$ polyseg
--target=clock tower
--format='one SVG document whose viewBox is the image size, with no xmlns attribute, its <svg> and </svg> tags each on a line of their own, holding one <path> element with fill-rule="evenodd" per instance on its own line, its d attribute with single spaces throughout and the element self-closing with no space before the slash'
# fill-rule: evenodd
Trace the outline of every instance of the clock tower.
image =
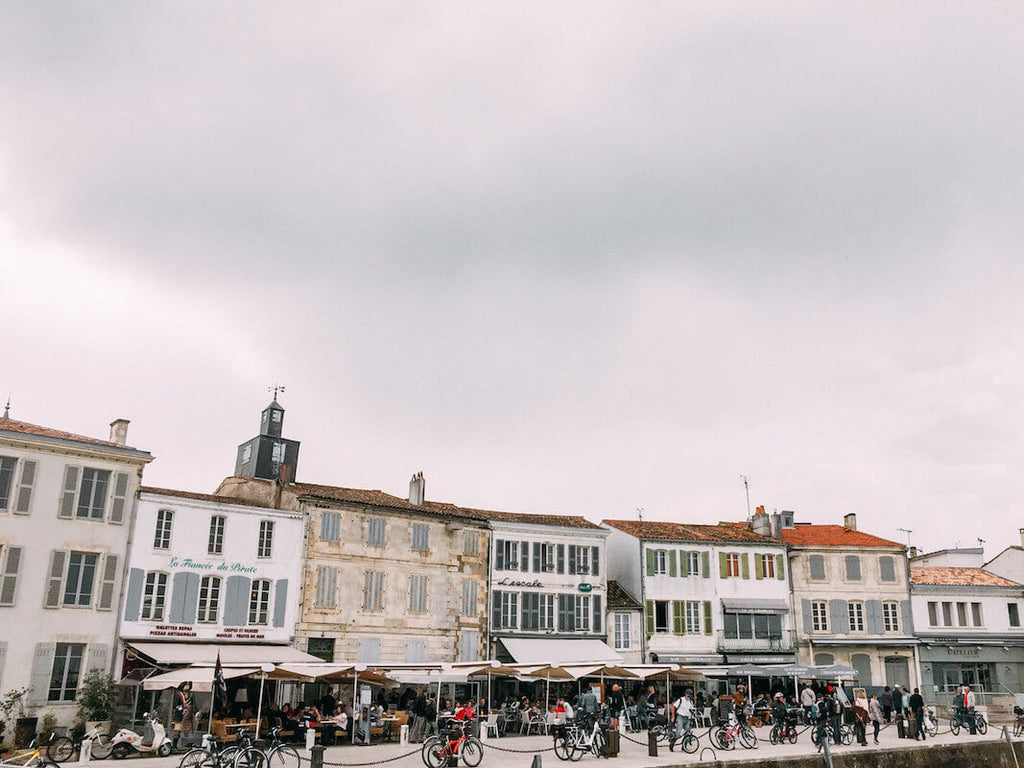
<svg viewBox="0 0 1024 768">
<path fill-rule="evenodd" d="M 259 435 L 238 446 L 234 475 L 288 483 L 294 482 L 300 443 L 282 437 L 284 409 L 277 401 L 275 392 L 274 400 L 262 411 Z"/>
</svg>

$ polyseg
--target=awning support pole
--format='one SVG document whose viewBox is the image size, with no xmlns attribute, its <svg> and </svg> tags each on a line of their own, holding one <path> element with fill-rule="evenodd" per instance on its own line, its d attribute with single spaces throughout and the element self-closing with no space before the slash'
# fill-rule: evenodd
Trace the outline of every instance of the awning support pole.
<svg viewBox="0 0 1024 768">
<path fill-rule="evenodd" d="M 258 699 L 258 709 L 256 722 L 254 739 L 258 740 L 259 738 L 262 710 L 262 706 L 264 691 L 264 684 L 266 676 L 266 672 L 261 669 L 260 687 Z"/>
<path fill-rule="evenodd" d="M 358 697 L 358 669 L 354 670 L 353 687 L 352 719 L 350 723 L 351 733 L 351 743 L 355 745 L 356 727 L 356 722 L 358 721 L 357 712 L 359 711 L 357 707 Z"/>
</svg>

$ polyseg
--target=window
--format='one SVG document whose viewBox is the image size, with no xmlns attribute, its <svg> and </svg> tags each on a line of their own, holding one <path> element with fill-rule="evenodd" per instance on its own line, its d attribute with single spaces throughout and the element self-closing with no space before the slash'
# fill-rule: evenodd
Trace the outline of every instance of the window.
<svg viewBox="0 0 1024 768">
<path fill-rule="evenodd" d="M 655 550 L 654 569 L 654 573 L 657 575 L 662 575 L 666 574 L 668 570 L 667 565 L 667 551 L 663 550 Z"/>
<path fill-rule="evenodd" d="M 761 577 L 764 578 L 775 578 L 775 557 L 772 555 L 763 555 L 758 559 L 760 563 Z"/>
<path fill-rule="evenodd" d="M 7 510 L 9 506 L 12 494 L 14 473 L 17 465 L 17 459 L 12 457 L 0 457 L 0 510 Z"/>
<path fill-rule="evenodd" d="M 460 639 L 460 661 L 475 661 L 479 660 L 479 632 L 470 630 L 462 631 Z"/>
<path fill-rule="evenodd" d="M 147 573 L 145 578 L 141 611 L 141 621 L 163 621 L 165 608 L 168 577 L 166 573 L 152 571 Z"/>
<path fill-rule="evenodd" d="M 414 574 L 409 576 L 409 598 L 408 609 L 410 613 L 424 613 L 427 609 L 427 576 L 420 574 Z"/>
<path fill-rule="evenodd" d="M 540 595 L 540 625 L 537 629 L 555 629 L 555 596 L 549 593 Z"/>
<path fill-rule="evenodd" d="M 11 511 L 15 514 L 30 514 L 31 498 L 36 474 L 37 462 L 29 460 L 22 460 L 20 475 L 15 483 L 15 470 L 19 461 L 12 457 L 0 457 L 0 512 Z"/>
<path fill-rule="evenodd" d="M 463 542 L 463 554 L 466 556 L 477 556 L 479 552 L 479 534 L 475 531 L 468 531 L 464 533 Z"/>
<path fill-rule="evenodd" d="M 591 574 L 591 546 L 569 545 L 569 570 L 570 574 Z"/>
<path fill-rule="evenodd" d="M 414 523 L 412 527 L 412 550 L 424 552 L 429 551 L 429 525 L 421 523 Z"/>
<path fill-rule="evenodd" d="M 381 518 L 369 518 L 368 525 L 367 542 L 368 546 L 382 547 L 385 546 L 386 520 Z"/>
<path fill-rule="evenodd" d="M 226 520 L 225 516 L 215 515 L 211 516 L 208 543 L 208 554 L 215 555 L 221 555 L 223 550 L 224 535 Z"/>
<path fill-rule="evenodd" d="M 538 545 L 539 547 L 539 571 L 546 572 L 552 572 L 555 570 L 556 548 L 554 544 L 550 543 L 542 543 Z"/>
<path fill-rule="evenodd" d="M 336 603 L 337 567 L 321 566 L 316 568 L 316 577 L 314 601 L 314 606 L 321 608 L 336 608 Z"/>
<path fill-rule="evenodd" d="M 1020 627 L 1020 616 L 1018 604 L 1012 602 L 1007 604 L 1008 610 L 1009 627 Z M 0 604 L 3 604 L 1 600 Z"/>
<path fill-rule="evenodd" d="M 495 548 L 496 559 L 495 570 L 518 570 L 519 566 L 519 541 L 497 540 Z"/>
<path fill-rule="evenodd" d="M 813 601 L 811 604 L 811 621 L 812 631 L 821 632 L 825 632 L 829 631 L 828 618 L 828 603 L 825 601 Z"/>
<path fill-rule="evenodd" d="M 953 625 L 952 614 L 952 602 L 943 602 L 942 605 L 943 626 L 949 627 Z"/>
<path fill-rule="evenodd" d="M 274 522 L 267 520 L 261 520 L 260 525 L 259 538 L 257 550 L 257 558 L 270 558 L 272 554 Z"/>
<path fill-rule="evenodd" d="M 251 444 L 245 446 L 243 450 L 242 461 L 243 465 L 247 463 L 251 460 L 252 454 L 252 448 Z"/>
<path fill-rule="evenodd" d="M 739 577 L 741 573 L 740 555 L 737 553 L 728 553 L 725 558 L 726 568 L 727 577 Z"/>
<path fill-rule="evenodd" d="M 860 581 L 861 579 L 860 557 L 856 555 L 847 555 L 845 558 L 845 578 L 849 581 Z"/>
<path fill-rule="evenodd" d="M 864 632 L 864 618 L 863 603 L 850 601 L 848 605 L 849 627 L 851 632 Z"/>
<path fill-rule="evenodd" d="M 684 553 L 687 565 L 687 573 L 691 576 L 701 576 L 701 561 L 700 552 L 694 551 Z"/>
<path fill-rule="evenodd" d="M 957 613 L 958 625 L 962 627 L 964 626 L 968 626 L 967 611 L 967 604 L 963 602 L 957 602 Z"/>
<path fill-rule="evenodd" d="M 252 581 L 249 612 L 249 625 L 267 625 L 268 621 L 271 583 L 270 580 L 259 579 Z"/>
<path fill-rule="evenodd" d="M 899 604 L 896 602 L 887 602 L 882 602 L 883 616 L 883 627 L 885 632 L 900 632 L 899 609 Z"/>
<path fill-rule="evenodd" d="M 667 633 L 671 631 L 669 613 L 669 601 L 657 600 L 652 602 L 654 603 L 654 631 L 657 633 Z"/>
<path fill-rule="evenodd" d="M 320 659 L 327 662 L 334 662 L 335 638 L 321 638 L 311 637 L 307 639 L 307 653 Z"/>
<path fill-rule="evenodd" d="M 6 558 L 3 562 L 3 568 L 0 572 L 0 606 L 10 607 L 15 605 L 15 597 L 23 549 L 22 547 L 9 545 L 1 550 L 0 554 L 5 554 Z"/>
<path fill-rule="evenodd" d="M 160 509 L 157 514 L 153 548 L 160 550 L 166 550 L 170 548 L 172 526 L 173 520 L 173 511 L 164 509 Z"/>
<path fill-rule="evenodd" d="M 104 516 L 110 476 L 110 471 L 85 468 L 82 472 L 82 479 L 78 497 L 78 502 L 76 515 L 78 518 L 102 520 Z"/>
<path fill-rule="evenodd" d="M 979 627 L 983 626 L 981 606 L 981 602 L 971 602 L 971 615 L 974 627 Z"/>
<path fill-rule="evenodd" d="M 362 607 L 364 611 L 378 612 L 383 610 L 383 602 L 384 572 L 374 571 L 367 571 L 364 577 L 364 586 L 363 603 Z"/>
<path fill-rule="evenodd" d="M 99 555 L 93 553 L 71 552 L 68 558 L 68 567 L 64 590 L 63 605 L 77 607 L 88 607 L 91 603 L 93 587 Z"/>
<path fill-rule="evenodd" d="M 467 616 L 475 616 L 478 612 L 477 602 L 478 590 L 478 585 L 476 581 L 467 579 L 462 581 L 462 615 Z"/>
<path fill-rule="evenodd" d="M 75 700 L 84 657 L 85 645 L 77 643 L 57 643 L 51 675 L 47 700 L 53 702 L 65 701 L 70 702 Z"/>
<path fill-rule="evenodd" d="M 509 628 L 513 629 L 517 627 L 518 607 L 518 593 L 504 591 L 495 594 L 498 604 L 501 623 L 501 628 Z"/>
<path fill-rule="evenodd" d="M 631 618 L 629 613 L 617 613 L 613 615 L 613 644 L 615 650 L 629 650 L 631 647 Z"/>
<path fill-rule="evenodd" d="M 879 566 L 880 580 L 884 582 L 892 582 L 896 581 L 895 567 L 893 557 L 889 556 L 884 556 L 879 558 Z"/>
<path fill-rule="evenodd" d="M 221 578 L 214 576 L 203 576 L 200 582 L 197 619 L 199 623 L 217 623 L 218 619 L 221 584 Z"/>
<path fill-rule="evenodd" d="M 285 461 L 286 449 L 285 443 L 281 442 L 274 442 L 272 446 L 272 453 L 271 458 L 273 463 L 279 468 Z"/>
<path fill-rule="evenodd" d="M 685 604 L 685 626 L 687 634 L 700 634 L 702 631 L 702 604 L 698 601 L 687 601 Z"/>
<path fill-rule="evenodd" d="M 340 515 L 338 512 L 326 511 L 322 511 L 321 516 L 320 537 L 321 541 L 330 542 L 337 542 L 340 538 Z"/>
<path fill-rule="evenodd" d="M 575 631 L 590 631 L 590 615 L 591 599 L 590 595 L 578 595 L 575 595 Z"/>
<path fill-rule="evenodd" d="M 723 622 L 723 632 L 725 637 L 731 639 L 776 639 L 781 638 L 781 614 L 766 614 L 732 613 L 724 613 Z"/>
<path fill-rule="evenodd" d="M 823 555 L 810 555 L 808 559 L 809 569 L 809 576 L 811 580 L 822 581 L 826 579 L 825 561 Z"/>
<path fill-rule="evenodd" d="M 938 626 L 939 623 L 938 618 L 938 602 L 928 602 L 928 608 L 929 626 Z"/>
</svg>

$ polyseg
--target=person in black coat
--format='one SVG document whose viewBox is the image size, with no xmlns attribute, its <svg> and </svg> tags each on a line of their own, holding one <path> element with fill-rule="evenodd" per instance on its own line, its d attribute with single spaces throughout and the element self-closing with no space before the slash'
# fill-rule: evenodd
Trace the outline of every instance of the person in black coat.
<svg viewBox="0 0 1024 768">
<path fill-rule="evenodd" d="M 924 701 L 920 693 L 918 688 L 914 688 L 913 694 L 909 697 L 909 708 L 916 722 L 915 739 L 925 740 L 926 736 L 924 728 Z"/>
</svg>

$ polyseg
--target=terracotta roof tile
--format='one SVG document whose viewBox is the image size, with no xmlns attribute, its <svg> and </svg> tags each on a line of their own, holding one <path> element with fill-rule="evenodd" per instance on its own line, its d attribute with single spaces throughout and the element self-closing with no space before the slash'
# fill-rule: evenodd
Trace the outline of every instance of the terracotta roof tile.
<svg viewBox="0 0 1024 768">
<path fill-rule="evenodd" d="M 139 490 L 143 493 L 166 496 L 177 497 L 195 500 L 237 505 L 242 506 L 265 508 L 263 505 L 232 497 L 162 488 L 149 486 L 142 486 Z"/>
<path fill-rule="evenodd" d="M 642 605 L 615 580 L 608 580 L 607 585 L 607 608 L 623 608 L 642 609 Z"/>
<path fill-rule="evenodd" d="M 878 537 L 859 531 L 852 530 L 840 525 L 798 525 L 793 528 L 783 528 L 781 536 L 782 540 L 788 544 L 799 546 L 874 547 L 903 548 L 901 544 Z"/>
<path fill-rule="evenodd" d="M 776 540 L 753 532 L 746 528 L 728 524 L 709 525 L 699 524 L 688 524 L 654 521 L 622 520 L 602 520 L 603 523 L 638 538 L 689 541 L 704 541 L 766 543 L 779 544 Z"/>
<path fill-rule="evenodd" d="M 7 431 L 36 436 L 82 443 L 144 453 L 133 447 L 121 445 L 115 442 L 93 438 L 11 419 L 0 419 L 0 432 Z"/>
<path fill-rule="evenodd" d="M 968 586 L 985 586 L 1014 587 L 1023 586 L 1016 582 L 1006 579 L 981 568 L 955 567 L 911 567 L 911 580 L 914 584 L 925 585 Z"/>
</svg>

